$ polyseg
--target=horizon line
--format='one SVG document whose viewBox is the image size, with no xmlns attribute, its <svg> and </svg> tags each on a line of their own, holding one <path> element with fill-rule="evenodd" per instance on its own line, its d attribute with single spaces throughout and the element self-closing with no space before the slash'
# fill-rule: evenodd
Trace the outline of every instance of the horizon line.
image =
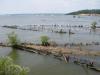
<svg viewBox="0 0 100 75">
<path fill-rule="evenodd" d="M 79 9 L 81 10 L 77 10 L 68 12 L 42 12 L 38 13 L 40 12 L 35 13 L 29 12 L 22 12 L 10 13 L 0 13 L 0 15 L 14 15 L 27 14 L 65 14 L 73 12 L 75 12 L 83 10 L 96 10 L 96 9 Z M 100 9 L 97 9 L 97 11 L 98 10 Z"/>
</svg>

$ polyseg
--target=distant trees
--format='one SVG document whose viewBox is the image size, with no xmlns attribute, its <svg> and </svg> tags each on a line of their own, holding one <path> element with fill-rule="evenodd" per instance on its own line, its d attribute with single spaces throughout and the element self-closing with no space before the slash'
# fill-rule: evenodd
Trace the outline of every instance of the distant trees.
<svg viewBox="0 0 100 75">
<path fill-rule="evenodd" d="M 28 69 L 28 68 L 21 67 L 18 65 L 14 64 L 12 59 L 8 57 L 0 57 L 0 75 L 28 75 L 29 70 Z"/>
<path fill-rule="evenodd" d="M 100 9 L 93 9 L 91 10 L 82 10 L 74 12 L 68 13 L 68 15 L 72 15 L 85 14 L 100 14 Z"/>
<path fill-rule="evenodd" d="M 14 33 L 16 32 L 12 32 L 8 34 L 8 38 L 9 44 L 13 47 L 15 47 L 19 45 L 20 44 L 20 40 L 18 38 L 17 34 Z"/>
<path fill-rule="evenodd" d="M 49 40 L 49 37 L 47 36 L 41 36 L 41 42 L 43 46 L 48 46 L 49 45 L 49 41 L 48 43 Z"/>
</svg>

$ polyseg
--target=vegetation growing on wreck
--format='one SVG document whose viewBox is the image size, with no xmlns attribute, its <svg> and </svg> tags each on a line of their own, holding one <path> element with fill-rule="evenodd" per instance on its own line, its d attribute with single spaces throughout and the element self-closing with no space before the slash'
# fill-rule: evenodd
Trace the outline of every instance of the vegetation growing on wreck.
<svg viewBox="0 0 100 75">
<path fill-rule="evenodd" d="M 16 32 L 12 32 L 8 34 L 8 38 L 9 44 L 13 47 L 18 47 L 16 46 L 20 45 L 20 40 L 18 38 L 17 34 L 14 33 Z"/>
<path fill-rule="evenodd" d="M 49 37 L 47 36 L 41 36 L 41 42 L 43 46 L 48 46 L 49 44 Z"/>
<path fill-rule="evenodd" d="M 95 21 L 91 23 L 91 27 L 92 29 L 96 29 L 97 21 L 96 23 Z"/>
</svg>

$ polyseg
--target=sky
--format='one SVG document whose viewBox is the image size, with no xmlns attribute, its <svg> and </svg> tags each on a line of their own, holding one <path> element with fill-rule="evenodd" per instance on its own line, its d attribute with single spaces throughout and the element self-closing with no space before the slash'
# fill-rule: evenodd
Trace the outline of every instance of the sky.
<svg viewBox="0 0 100 75">
<path fill-rule="evenodd" d="M 99 9 L 100 7 L 100 0 L 0 0 L 0 14 L 11 14 L 26 13 L 68 13 L 74 11 L 86 9 Z"/>
</svg>

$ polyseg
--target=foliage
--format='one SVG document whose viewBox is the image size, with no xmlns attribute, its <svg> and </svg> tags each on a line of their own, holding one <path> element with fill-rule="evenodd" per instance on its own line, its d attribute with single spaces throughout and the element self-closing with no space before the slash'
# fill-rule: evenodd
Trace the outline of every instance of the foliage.
<svg viewBox="0 0 100 75">
<path fill-rule="evenodd" d="M 0 57 L 0 75 L 27 75 L 28 73 L 28 68 L 24 68 L 23 66 L 23 68 L 18 65 L 16 65 L 14 64 L 12 59 L 8 57 Z"/>
<path fill-rule="evenodd" d="M 12 32 L 9 34 L 8 35 L 9 44 L 13 47 L 17 46 L 17 44 L 18 46 L 20 42 L 16 34 L 14 33 L 16 32 Z"/>
<path fill-rule="evenodd" d="M 43 46 L 48 46 L 50 44 L 48 43 L 49 37 L 47 36 L 41 36 L 41 41 Z"/>
<path fill-rule="evenodd" d="M 74 12 L 68 13 L 68 15 L 72 15 L 85 14 L 100 14 L 100 9 L 93 9 L 91 10 L 82 10 Z"/>
<path fill-rule="evenodd" d="M 97 22 L 93 21 L 95 22 L 92 22 L 91 26 L 92 25 L 91 27 L 92 29 L 96 29 L 96 26 Z"/>
</svg>

